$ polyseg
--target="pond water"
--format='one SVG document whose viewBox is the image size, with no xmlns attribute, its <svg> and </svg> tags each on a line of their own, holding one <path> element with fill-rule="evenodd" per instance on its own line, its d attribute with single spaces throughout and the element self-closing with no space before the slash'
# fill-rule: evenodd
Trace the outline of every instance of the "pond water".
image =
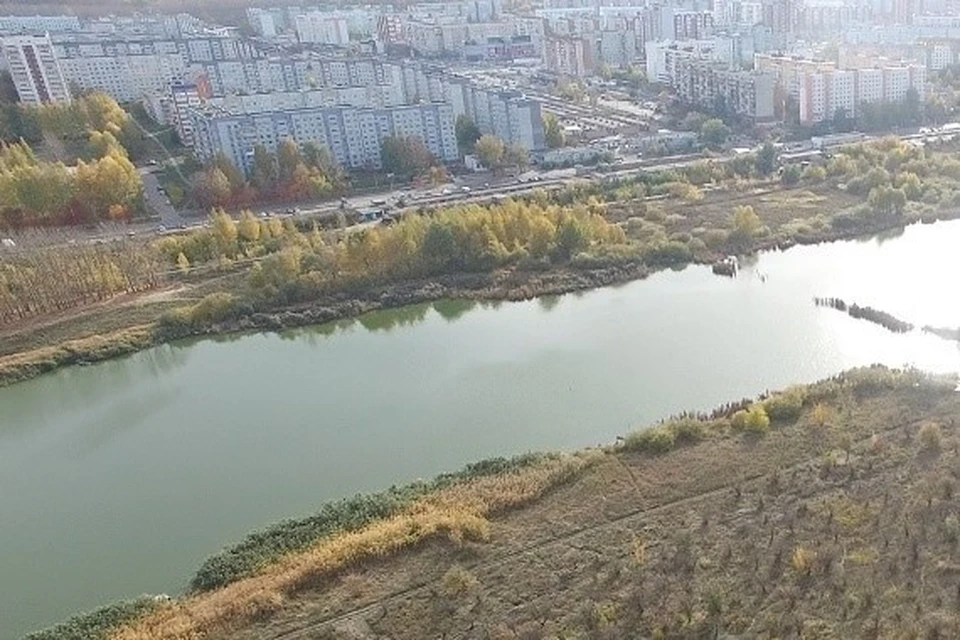
<svg viewBox="0 0 960 640">
<path fill-rule="evenodd" d="M 882 309 L 918 325 L 960 326 L 960 299 L 950 285 L 960 270 L 960 221 L 913 227 L 889 237 L 798 248 L 761 255 L 733 279 L 714 276 L 705 266 L 657 274 L 643 281 L 576 294 L 515 303 L 481 304 L 447 301 L 370 314 L 359 319 L 284 332 L 236 336 L 167 345 L 100 365 L 66 369 L 0 391 L 0 638 L 12 637 L 119 598 L 180 590 L 205 557 L 249 532 L 282 518 L 309 514 L 325 501 L 447 471 L 484 457 L 607 443 L 627 431 L 684 409 L 708 409 L 720 403 L 874 362 L 944 371 L 960 370 L 960 352 L 954 343 L 917 332 L 901 335 L 813 304 L 813 296 L 835 296 Z"/>
</svg>

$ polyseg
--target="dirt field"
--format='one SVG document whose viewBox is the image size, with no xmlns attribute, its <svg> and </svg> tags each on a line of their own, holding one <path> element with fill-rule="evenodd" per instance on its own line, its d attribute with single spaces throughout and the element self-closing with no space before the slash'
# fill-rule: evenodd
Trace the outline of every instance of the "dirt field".
<svg viewBox="0 0 960 640">
<path fill-rule="evenodd" d="M 806 414 L 794 424 L 777 426 L 765 437 L 730 433 L 659 457 L 634 453 L 612 453 L 573 482 L 532 505 L 494 519 L 489 543 L 432 542 L 393 558 L 373 561 L 331 579 L 322 588 L 290 598 L 277 615 L 221 638 L 272 639 L 577 638 L 960 638 L 960 498 L 957 494 L 960 460 L 955 422 L 960 418 L 960 400 L 952 385 L 887 392 L 837 404 L 825 426 L 816 426 Z"/>
</svg>

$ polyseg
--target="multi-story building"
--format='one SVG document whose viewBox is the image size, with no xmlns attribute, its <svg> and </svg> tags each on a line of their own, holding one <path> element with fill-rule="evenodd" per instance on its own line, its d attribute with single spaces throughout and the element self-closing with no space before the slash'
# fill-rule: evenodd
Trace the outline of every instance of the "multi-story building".
<svg viewBox="0 0 960 640">
<path fill-rule="evenodd" d="M 246 10 L 247 21 L 253 31 L 258 35 L 265 38 L 273 38 L 277 36 L 278 28 L 277 11 L 273 11 L 265 9 L 251 7 Z"/>
<path fill-rule="evenodd" d="M 759 71 L 770 73 L 776 78 L 775 97 L 775 109 L 778 117 L 784 117 L 788 99 L 799 100 L 802 85 L 806 75 L 835 70 L 836 66 L 835 62 L 775 54 L 754 54 L 754 68 Z"/>
<path fill-rule="evenodd" d="M 714 63 L 695 59 L 682 59 L 677 62 L 677 76 L 674 80 L 673 86 L 679 99 L 686 104 L 716 113 L 734 115 L 758 121 L 772 120 L 775 116 L 774 105 L 774 89 L 775 79 L 772 74 L 759 72 L 730 70 Z"/>
<path fill-rule="evenodd" d="M 733 47 L 733 40 L 725 38 L 714 38 L 705 40 L 667 41 L 647 42 L 645 48 L 645 59 L 647 79 L 651 82 L 672 85 L 677 75 L 677 62 L 684 59 L 699 60 L 706 60 L 724 65 L 728 67 L 734 67 L 739 60 L 736 56 Z"/>
<path fill-rule="evenodd" d="M 191 83 L 177 82 L 170 85 L 166 93 L 148 93 L 143 96 L 143 103 L 149 114 L 156 120 L 161 123 L 173 126 L 184 145 L 193 147 L 194 143 L 193 124 L 187 113 L 192 109 L 200 108 L 204 102 L 201 92 L 201 87 Z"/>
<path fill-rule="evenodd" d="M 547 70 L 563 75 L 582 77 L 587 75 L 594 69 L 593 48 L 590 42 L 584 38 L 570 36 L 566 37 L 546 36 L 544 43 L 544 63 Z"/>
<path fill-rule="evenodd" d="M 672 39 L 681 40 L 693 40 L 704 39 L 708 37 L 712 34 L 714 26 L 714 17 L 712 12 L 708 11 L 678 11 L 673 13 L 673 34 Z"/>
<path fill-rule="evenodd" d="M 377 39 L 386 45 L 398 45 L 404 43 L 404 28 L 403 21 L 400 15 L 396 14 L 381 14 L 377 17 L 376 28 Z"/>
<path fill-rule="evenodd" d="M 863 104 L 880 102 L 891 103 L 902 102 L 912 90 L 923 96 L 926 69 L 921 65 L 905 65 L 824 71 L 806 74 L 802 79 L 799 95 L 799 115 L 801 123 L 810 124 L 834 119 L 840 114 L 847 118 L 860 116 Z"/>
<path fill-rule="evenodd" d="M 344 46 L 349 44 L 349 31 L 346 19 L 337 15 L 326 12 L 314 11 L 296 16 L 295 24 L 298 38 L 301 43 L 325 44 L 331 45 Z"/>
<path fill-rule="evenodd" d="M 480 87 L 463 78 L 450 78 L 447 84 L 447 98 L 452 107 L 455 116 L 466 115 L 475 123 L 481 133 L 493 135 L 510 144 L 519 144 L 531 152 L 545 148 L 545 141 L 540 104 L 517 91 L 506 91 L 495 88 Z"/>
<path fill-rule="evenodd" d="M 636 33 L 631 29 L 624 29 L 620 30 L 604 30 L 599 33 L 597 57 L 600 61 L 613 67 L 624 67 L 632 63 L 637 57 L 637 40 Z"/>
<path fill-rule="evenodd" d="M 78 17 L 66 15 L 47 16 L 36 15 L 32 16 L 0 16 L 0 34 L 32 34 L 81 31 L 81 25 Z"/>
<path fill-rule="evenodd" d="M 195 130 L 196 152 L 204 160 L 221 152 L 237 166 L 248 172 L 251 168 L 254 147 L 259 144 L 274 152 L 282 139 L 289 138 L 300 144 L 311 141 L 325 146 L 342 166 L 350 168 L 377 168 L 381 166 L 381 143 L 386 136 L 403 136 L 417 138 L 439 159 L 453 162 L 458 156 L 452 105 L 442 103 L 378 109 L 365 109 L 349 107 L 310 107 L 270 112 L 234 113 L 210 106 L 190 111 Z"/>
<path fill-rule="evenodd" d="M 48 33 L 43 36 L 28 35 L 6 36 L 2 38 L 3 56 L 10 73 L 21 102 L 28 104 L 38 104 L 54 102 L 70 102 L 70 91 Z"/>
</svg>

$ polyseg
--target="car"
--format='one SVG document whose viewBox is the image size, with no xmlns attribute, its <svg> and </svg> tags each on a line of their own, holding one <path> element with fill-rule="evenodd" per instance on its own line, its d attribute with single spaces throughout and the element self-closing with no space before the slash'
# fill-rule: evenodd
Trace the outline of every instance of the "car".
<svg viewBox="0 0 960 640">
<path fill-rule="evenodd" d="M 292 208 L 288 208 L 285 212 L 289 215 L 294 215 L 296 212 L 296 210 Z"/>
<path fill-rule="evenodd" d="M 374 199 L 370 201 L 373 206 L 382 206 L 386 204 L 386 200 L 380 199 Z"/>
<path fill-rule="evenodd" d="M 156 160 L 154 159 L 152 159 L 148 161 L 148 165 L 151 166 L 155 166 L 158 164 Z"/>
<path fill-rule="evenodd" d="M 163 233 L 167 231 L 167 230 L 166 226 L 161 224 L 157 227 L 157 231 L 161 233 Z"/>
<path fill-rule="evenodd" d="M 259 217 L 263 218 L 267 218 L 269 215 L 266 211 L 262 211 L 259 213 Z"/>
<path fill-rule="evenodd" d="M 132 238 L 136 236 L 136 232 L 132 230 L 126 232 L 126 236 L 130 238 Z"/>
<path fill-rule="evenodd" d="M 452 192 L 450 188 L 443 188 L 441 192 L 442 195 L 448 195 Z"/>
<path fill-rule="evenodd" d="M 469 193 L 471 192 L 471 188 L 467 186 L 462 186 L 461 189 L 461 191 L 465 193 Z"/>
</svg>

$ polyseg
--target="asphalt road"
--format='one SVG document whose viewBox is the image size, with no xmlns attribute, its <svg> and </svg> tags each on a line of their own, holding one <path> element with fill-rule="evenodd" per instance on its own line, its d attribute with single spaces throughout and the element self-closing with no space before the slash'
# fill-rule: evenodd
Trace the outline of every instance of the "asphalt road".
<svg viewBox="0 0 960 640">
<path fill-rule="evenodd" d="M 175 229 L 186 222 L 171 204 L 164 193 L 160 192 L 160 184 L 155 174 L 153 166 L 138 169 L 144 186 L 144 195 L 149 208 L 160 217 L 159 224 L 169 229 Z"/>
</svg>

